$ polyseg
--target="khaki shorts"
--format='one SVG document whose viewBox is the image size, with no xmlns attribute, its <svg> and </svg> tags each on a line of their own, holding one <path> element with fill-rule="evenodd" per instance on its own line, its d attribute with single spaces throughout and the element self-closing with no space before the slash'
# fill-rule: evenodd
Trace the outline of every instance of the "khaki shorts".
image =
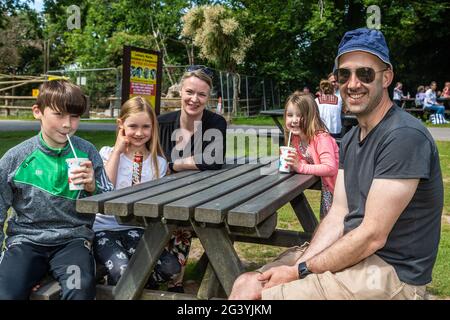
<svg viewBox="0 0 450 320">
<path fill-rule="evenodd" d="M 420 300 L 424 299 L 425 293 L 425 286 L 417 286 L 409 285 L 399 280 L 394 268 L 376 255 L 371 255 L 359 263 L 340 272 L 335 273 L 327 272 L 320 274 L 311 274 L 303 279 L 294 281 L 267 289 L 262 291 L 262 300 L 351 300 L 362 299 L 395 300 L 405 299 Z M 264 271 L 276 266 L 285 265 L 294 265 L 302 255 L 308 246 L 304 246 L 300 247 L 294 247 L 289 249 L 280 255 L 275 261 L 264 266 L 258 271 Z"/>
</svg>

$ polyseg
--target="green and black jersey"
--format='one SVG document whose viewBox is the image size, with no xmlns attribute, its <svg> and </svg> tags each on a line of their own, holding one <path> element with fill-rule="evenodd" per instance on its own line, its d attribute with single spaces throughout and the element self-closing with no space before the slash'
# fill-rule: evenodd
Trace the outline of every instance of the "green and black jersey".
<svg viewBox="0 0 450 320">
<path fill-rule="evenodd" d="M 91 228 L 96 215 L 78 214 L 75 209 L 75 202 L 79 198 L 91 195 L 83 191 L 69 191 L 67 159 L 75 157 L 69 145 L 61 149 L 52 148 L 47 145 L 40 134 L 9 150 L 0 160 L 0 245 L 6 237 L 6 245 L 23 242 L 31 242 L 41 245 L 59 245 L 78 238 L 92 241 L 94 234 Z M 78 158 L 88 158 L 92 161 L 96 180 L 96 193 L 101 193 L 112 190 L 113 186 L 109 181 L 104 170 L 102 161 L 95 147 L 90 143 L 80 138 L 73 136 L 72 141 Z M 6 235 L 2 234 L 8 208 L 12 208 L 12 213 L 8 219 Z"/>
</svg>

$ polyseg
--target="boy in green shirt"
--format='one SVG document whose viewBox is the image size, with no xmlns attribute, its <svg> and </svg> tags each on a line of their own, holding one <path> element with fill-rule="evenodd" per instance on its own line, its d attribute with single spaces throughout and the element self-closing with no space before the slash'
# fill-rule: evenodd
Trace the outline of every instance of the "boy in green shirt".
<svg viewBox="0 0 450 320">
<path fill-rule="evenodd" d="M 80 117 L 87 108 L 86 99 L 80 88 L 64 80 L 48 81 L 41 85 L 36 104 L 32 108 L 33 116 L 41 121 L 41 130 L 39 134 L 10 149 L 0 160 L 0 243 L 4 242 L 5 248 L 0 257 L 0 299 L 28 299 L 32 289 L 49 271 L 62 287 L 62 299 L 95 299 L 95 264 L 91 249 L 91 245 L 94 235 L 91 229 L 95 216 L 78 214 L 75 209 L 75 203 L 78 198 L 109 191 L 113 188 L 105 173 L 101 159 L 95 147 L 83 139 L 73 136 L 79 125 Z M 66 160 L 75 156 L 69 145 L 67 135 L 72 136 L 71 140 L 78 158 L 89 158 L 79 169 L 75 169 L 70 178 L 76 184 L 84 184 L 84 190 L 70 190 Z M 12 206 L 12 213 L 9 218 L 5 235 L 3 229 L 7 215 L 7 210 Z"/>
</svg>

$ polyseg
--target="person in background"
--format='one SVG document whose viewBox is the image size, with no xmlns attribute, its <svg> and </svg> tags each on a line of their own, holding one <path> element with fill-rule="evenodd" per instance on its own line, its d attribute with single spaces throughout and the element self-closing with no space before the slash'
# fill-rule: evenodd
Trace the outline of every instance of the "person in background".
<svg viewBox="0 0 450 320">
<path fill-rule="evenodd" d="M 424 86 L 420 85 L 417 89 L 417 92 L 415 98 L 415 105 L 418 107 L 423 107 L 423 105 L 425 97 L 425 90 Z"/>
<path fill-rule="evenodd" d="M 342 112 L 338 97 L 334 94 L 335 92 L 334 86 L 327 80 L 322 80 L 320 83 L 320 94 L 315 100 L 318 106 L 320 116 L 327 128 L 332 137 L 337 138 L 341 137 L 342 124 L 341 115 Z"/>
<path fill-rule="evenodd" d="M 402 99 L 407 98 L 403 94 L 402 88 L 403 86 L 401 82 L 397 82 L 395 87 L 393 91 L 393 101 L 397 106 L 402 107 Z"/>
<path fill-rule="evenodd" d="M 445 108 L 444 106 L 437 103 L 436 96 L 437 83 L 433 80 L 430 84 L 430 88 L 425 92 L 425 96 L 424 100 L 423 109 L 426 110 L 434 111 L 435 113 L 436 114 L 430 116 L 432 124 L 442 124 L 449 123 L 445 118 Z"/>
<path fill-rule="evenodd" d="M 445 82 L 445 85 L 442 91 L 441 97 L 446 98 L 450 98 L 450 82 Z"/>
</svg>

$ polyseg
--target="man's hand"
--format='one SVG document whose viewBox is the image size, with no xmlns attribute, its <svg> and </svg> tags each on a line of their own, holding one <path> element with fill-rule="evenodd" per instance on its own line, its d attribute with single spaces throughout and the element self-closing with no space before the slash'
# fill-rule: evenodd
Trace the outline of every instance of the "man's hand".
<svg viewBox="0 0 450 320">
<path fill-rule="evenodd" d="M 253 272 L 249 272 L 241 275 L 237 279 L 233 285 L 232 291 L 228 299 L 231 300 L 261 300 L 261 293 L 263 289 L 263 282 L 258 280 L 259 273 Z"/>
<path fill-rule="evenodd" d="M 282 266 L 271 268 L 265 272 L 259 275 L 257 279 L 263 283 L 264 283 L 264 289 L 266 289 L 296 280 L 298 280 L 298 271 L 297 264 L 293 266 Z"/>
<path fill-rule="evenodd" d="M 72 180 L 74 184 L 84 184 L 84 190 L 90 193 L 92 193 L 96 190 L 96 186 L 94 173 L 93 166 L 91 161 L 86 161 L 82 163 L 80 168 L 73 169 L 71 179 Z"/>
</svg>

